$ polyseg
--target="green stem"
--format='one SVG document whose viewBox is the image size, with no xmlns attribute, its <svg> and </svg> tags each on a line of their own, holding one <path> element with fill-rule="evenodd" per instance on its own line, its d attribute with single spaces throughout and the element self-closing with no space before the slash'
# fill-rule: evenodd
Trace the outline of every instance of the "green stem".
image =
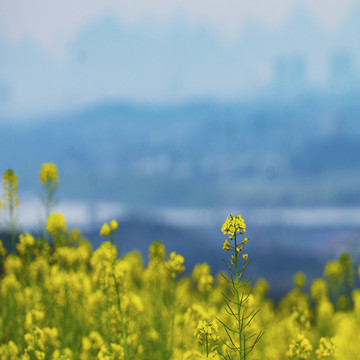
<svg viewBox="0 0 360 360">
<path fill-rule="evenodd" d="M 11 230 L 11 245 L 12 253 L 15 253 L 15 248 L 16 236 L 15 229 L 14 210 L 14 204 L 12 199 L 10 199 L 9 202 L 9 214 Z"/>
<path fill-rule="evenodd" d="M 246 338 L 245 340 L 245 335 L 243 335 L 243 340 L 244 354 L 244 360 L 246 359 L 246 348 L 245 344 Z"/>
<path fill-rule="evenodd" d="M 120 293 L 116 278 L 114 272 L 114 267 L 113 269 L 113 273 L 112 273 L 115 285 L 115 287 L 117 295 L 117 304 L 120 316 L 120 318 L 122 325 L 122 330 L 124 346 L 125 358 L 125 360 L 129 360 L 129 352 L 127 342 L 127 334 L 126 329 L 123 312 L 121 308 L 120 299 Z"/>
<path fill-rule="evenodd" d="M 208 358 L 209 352 L 208 336 L 208 334 L 205 335 L 206 347 L 206 358 Z"/>
<path fill-rule="evenodd" d="M 235 248 L 235 252 L 234 250 L 235 257 L 236 283 L 237 304 L 238 310 L 238 314 L 237 312 L 238 318 L 238 326 L 239 346 L 239 360 L 243 359 L 242 358 L 242 333 L 241 312 L 241 308 L 240 293 L 240 289 L 239 285 L 240 279 L 238 267 L 238 263 L 237 244 L 238 246 L 237 241 L 236 233 L 234 234 Z"/>
<path fill-rule="evenodd" d="M 330 282 L 330 287 L 331 291 L 335 310 L 338 310 L 338 300 L 339 296 L 338 285 L 338 280 L 331 279 Z"/>
<path fill-rule="evenodd" d="M 49 235 L 46 229 L 46 224 L 48 217 L 49 219 L 51 208 L 52 206 L 54 201 L 54 197 L 55 189 L 49 181 L 46 186 L 47 192 L 46 202 L 45 207 L 45 216 L 44 231 L 44 235 L 43 235 L 45 242 L 48 242 L 49 238 Z"/>
<path fill-rule="evenodd" d="M 172 279 L 171 298 L 172 303 L 171 312 L 171 326 L 170 341 L 168 355 L 169 360 L 170 358 L 172 353 L 174 340 L 174 327 L 175 309 L 175 293 L 176 283 L 176 279 Z"/>
</svg>

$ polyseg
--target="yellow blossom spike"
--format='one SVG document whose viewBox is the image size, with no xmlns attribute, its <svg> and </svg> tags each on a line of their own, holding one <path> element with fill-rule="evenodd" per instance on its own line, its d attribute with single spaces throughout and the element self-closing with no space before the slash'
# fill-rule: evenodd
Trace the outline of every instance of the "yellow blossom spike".
<svg viewBox="0 0 360 360">
<path fill-rule="evenodd" d="M 58 175 L 58 171 L 56 165 L 52 163 L 43 163 L 42 166 L 41 170 L 39 173 L 39 177 L 41 181 L 43 186 L 50 182 L 53 182 L 55 186 L 57 186 L 59 181 Z"/>
<path fill-rule="evenodd" d="M 51 213 L 46 223 L 46 228 L 49 233 L 53 236 L 54 236 L 60 232 L 58 231 L 65 230 L 66 226 L 66 222 L 64 216 L 60 213 Z"/>
<path fill-rule="evenodd" d="M 223 244 L 223 249 L 224 251 L 228 251 L 230 246 L 229 242 L 226 240 L 225 240 Z"/>
<path fill-rule="evenodd" d="M 112 232 L 116 231 L 118 228 L 118 222 L 116 220 L 112 220 L 110 223 L 110 228 Z"/>
<path fill-rule="evenodd" d="M 104 237 L 106 237 L 110 235 L 111 234 L 111 230 L 110 226 L 106 223 L 105 222 L 102 226 L 102 227 L 100 231 L 100 235 Z"/>
</svg>

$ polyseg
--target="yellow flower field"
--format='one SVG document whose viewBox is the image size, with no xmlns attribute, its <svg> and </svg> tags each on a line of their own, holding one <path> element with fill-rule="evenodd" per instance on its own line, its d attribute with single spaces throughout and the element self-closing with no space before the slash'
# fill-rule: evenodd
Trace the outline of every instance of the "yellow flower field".
<svg viewBox="0 0 360 360">
<path fill-rule="evenodd" d="M 355 270 L 351 258 L 345 253 L 338 260 L 329 262 L 324 269 L 324 278 L 313 280 L 309 294 L 304 291 L 306 279 L 302 272 L 294 275 L 294 288 L 275 306 L 267 296 L 269 286 L 265 279 L 260 279 L 253 285 L 246 280 L 251 272 L 248 257 L 256 260 L 256 254 L 244 254 L 247 241 L 245 220 L 239 215 L 229 214 L 219 234 L 219 257 L 225 258 L 224 272 L 214 278 L 207 264 L 199 264 L 193 269 L 186 269 L 191 276 L 185 276 L 186 259 L 174 252 L 167 253 L 163 244 L 157 240 L 150 246 L 148 262 L 135 251 L 119 258 L 113 236 L 119 226 L 114 219 L 98 230 L 105 240 L 95 252 L 79 230 L 67 230 L 64 216 L 50 212 L 58 181 L 57 169 L 50 165 L 44 167 L 39 176 L 44 188 L 46 201 L 44 234 L 37 239 L 27 232 L 12 241 L 13 251 L 8 251 L 0 240 L 0 359 L 144 359 L 155 360 L 236 359 L 271 360 L 294 359 L 327 359 L 360 360 L 360 289 L 354 289 Z M 11 183 L 7 173 L 7 197 L 2 202 L 7 209 L 10 203 L 15 208 L 17 203 L 16 182 L 12 173 Z"/>
</svg>

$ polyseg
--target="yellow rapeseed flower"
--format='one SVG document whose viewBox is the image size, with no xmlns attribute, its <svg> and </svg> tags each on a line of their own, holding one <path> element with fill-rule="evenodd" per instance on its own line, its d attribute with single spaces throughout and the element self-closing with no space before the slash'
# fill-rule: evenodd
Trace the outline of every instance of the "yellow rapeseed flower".
<svg viewBox="0 0 360 360">
<path fill-rule="evenodd" d="M 199 343 L 202 344 L 205 336 L 207 340 L 211 340 L 215 341 L 215 342 L 219 340 L 219 336 L 217 335 L 218 331 L 218 326 L 216 322 L 214 321 L 204 321 L 200 320 L 195 331 L 194 335 Z"/>
<path fill-rule="evenodd" d="M 100 235 L 104 237 L 106 237 L 110 235 L 111 234 L 111 230 L 110 226 L 106 223 L 104 223 L 100 231 Z"/>
<path fill-rule="evenodd" d="M 52 163 L 43 163 L 42 166 L 41 170 L 39 173 L 39 177 L 41 181 L 43 186 L 45 186 L 48 182 L 52 182 L 56 185 L 58 185 L 59 180 L 58 175 L 58 171 L 56 165 Z"/>
<path fill-rule="evenodd" d="M 3 175 L 4 201 L 5 199 L 3 206 L 5 207 L 9 205 L 9 206 L 14 207 L 12 206 L 17 206 L 19 202 L 17 195 L 17 176 L 15 172 L 11 169 L 7 169 Z"/>
<path fill-rule="evenodd" d="M 222 230 L 223 234 L 227 234 L 234 235 L 240 233 L 244 233 L 246 228 L 246 225 L 241 215 L 236 215 L 230 214 L 230 218 L 228 217 L 226 218 L 221 230 Z"/>
<path fill-rule="evenodd" d="M 155 241 L 150 245 L 149 250 L 149 259 L 150 261 L 155 260 L 165 260 L 166 256 L 166 251 L 165 246 L 160 242 L 162 241 Z"/>
<path fill-rule="evenodd" d="M 328 284 L 325 280 L 320 278 L 321 279 L 315 279 L 312 283 L 310 289 L 310 294 L 312 298 L 313 299 L 317 302 L 318 302 L 324 298 L 326 298 L 328 293 Z"/>
<path fill-rule="evenodd" d="M 177 252 L 171 252 L 167 263 L 167 267 L 170 271 L 171 275 L 172 278 L 176 278 L 176 275 L 181 273 L 185 271 L 185 266 L 183 265 L 185 260 L 183 256 L 178 254 L 175 253 Z"/>
<path fill-rule="evenodd" d="M 7 344 L 5 343 L 1 345 L 0 346 L 0 359 L 5 359 L 14 360 L 19 358 L 19 351 L 17 346 L 11 339 Z"/>
<path fill-rule="evenodd" d="M 229 242 L 226 240 L 225 240 L 223 245 L 223 249 L 224 251 L 228 251 L 230 246 Z"/>
<path fill-rule="evenodd" d="M 54 236 L 55 235 L 59 233 L 59 231 L 63 230 L 66 228 L 66 224 L 64 216 L 60 213 L 51 213 L 46 223 L 46 228 L 49 233 Z"/>
<path fill-rule="evenodd" d="M 10 184 L 14 190 L 17 190 L 17 176 L 13 169 L 8 169 L 3 175 L 3 180 L 4 184 Z"/>
<path fill-rule="evenodd" d="M 319 347 L 315 352 L 316 355 L 318 359 L 327 359 L 332 358 L 335 354 L 336 347 L 335 346 L 335 342 L 334 338 L 330 338 L 321 337 L 320 340 Z"/>
<path fill-rule="evenodd" d="M 210 267 L 208 264 L 204 263 L 205 264 L 197 264 L 194 269 L 192 275 L 192 277 L 194 281 L 197 285 L 197 289 L 201 292 L 203 292 L 210 291 L 214 282 L 214 278 L 213 277 L 210 273 Z"/>
<path fill-rule="evenodd" d="M 306 282 L 306 275 L 302 272 L 300 271 L 296 273 L 293 278 L 294 285 L 300 288 L 303 288 L 305 286 Z"/>
<path fill-rule="evenodd" d="M 329 278 L 334 278 L 341 277 L 343 274 L 343 269 L 340 262 L 338 261 L 331 261 L 326 264 L 324 272 L 324 275 Z"/>
<path fill-rule="evenodd" d="M 118 222 L 116 220 L 112 220 L 110 223 L 110 228 L 112 232 L 116 231 L 118 227 Z"/>
<path fill-rule="evenodd" d="M 27 251 L 29 249 L 35 245 L 35 241 L 34 237 L 30 234 L 28 233 L 24 233 L 26 234 L 20 234 L 19 237 L 19 243 L 15 245 L 20 255 L 24 255 Z"/>
<path fill-rule="evenodd" d="M 289 346 L 289 350 L 286 353 L 286 357 L 290 359 L 302 359 L 306 360 L 307 358 L 308 360 L 311 355 L 312 349 L 312 347 L 309 341 L 302 333 L 298 333 L 295 339 L 294 338 Z"/>
<path fill-rule="evenodd" d="M 110 225 L 107 222 L 103 224 L 102 228 L 101 226 L 100 234 L 101 236 L 106 237 L 111 236 L 112 233 L 117 230 L 118 226 L 118 222 L 115 220 L 111 220 Z"/>
</svg>

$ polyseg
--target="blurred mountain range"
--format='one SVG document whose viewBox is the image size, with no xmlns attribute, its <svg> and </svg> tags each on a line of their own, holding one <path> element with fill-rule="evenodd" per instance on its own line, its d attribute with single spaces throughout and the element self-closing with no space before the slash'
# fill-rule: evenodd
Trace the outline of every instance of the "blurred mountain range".
<svg viewBox="0 0 360 360">
<path fill-rule="evenodd" d="M 305 206 L 360 205 L 360 199 L 360 127 L 359 123 L 360 111 L 359 93 L 340 96 L 323 96 L 311 94 L 286 102 L 269 98 L 248 103 L 232 103 L 196 102 L 178 105 L 142 105 L 119 103 L 104 104 L 80 111 L 37 119 L 25 119 L 20 123 L 0 123 L 0 150 L 2 171 L 11 166 L 19 174 L 19 190 L 26 192 L 38 192 L 40 187 L 37 174 L 43 162 L 53 162 L 58 165 L 60 176 L 60 198 L 69 198 L 118 201 L 132 206 L 222 206 L 229 208 L 236 206 L 276 206 L 280 205 Z"/>
<path fill-rule="evenodd" d="M 169 252 L 175 250 L 185 256 L 189 273 L 197 262 L 209 262 L 215 274 L 223 269 L 220 226 L 225 215 L 215 209 L 245 209 L 245 219 L 249 219 L 249 253 L 253 261 L 251 271 L 255 278 L 266 276 L 273 285 L 272 295 L 277 298 L 289 288 L 294 271 L 303 270 L 312 278 L 321 276 L 323 267 L 328 259 L 336 257 L 342 251 L 351 251 L 355 259 L 360 257 L 357 242 L 359 231 L 356 211 L 347 227 L 330 227 L 337 210 L 324 212 L 330 222 L 322 221 L 322 226 L 310 228 L 296 227 L 297 210 L 314 207 L 314 222 L 305 221 L 314 225 L 318 216 L 316 208 L 355 208 L 360 206 L 360 110 L 359 93 L 354 93 L 331 95 L 308 94 L 291 100 L 269 97 L 246 103 L 195 102 L 175 105 L 143 105 L 115 102 L 96 106 L 75 112 L 16 122 L 0 122 L 0 160 L 1 172 L 10 167 L 19 175 L 19 189 L 21 193 L 39 194 L 41 186 L 37 175 L 43 162 L 53 162 L 57 164 L 60 176 L 59 199 L 94 203 L 98 202 L 124 204 L 128 210 L 119 230 L 122 254 L 136 248 L 146 257 L 148 245 L 157 238 L 163 240 Z M 103 217 L 95 217 L 85 229 L 95 248 L 102 240 L 97 233 Z M 204 211 L 187 211 L 186 221 L 191 227 L 181 227 L 174 217 L 184 216 L 177 209 L 203 209 Z M 275 215 L 291 217 L 290 226 L 274 222 Z M 116 218 L 119 214 L 116 205 L 110 215 Z M 250 212 L 251 208 L 264 208 L 265 211 Z M 269 221 L 258 221 L 261 216 L 269 217 Z M 172 219 L 167 224 L 165 214 Z M 155 209 L 166 209 L 158 214 Z M 200 217 L 193 221 L 188 216 Z M 276 213 L 275 208 L 284 209 Z M 67 207 L 74 208 L 75 202 Z"/>
</svg>

